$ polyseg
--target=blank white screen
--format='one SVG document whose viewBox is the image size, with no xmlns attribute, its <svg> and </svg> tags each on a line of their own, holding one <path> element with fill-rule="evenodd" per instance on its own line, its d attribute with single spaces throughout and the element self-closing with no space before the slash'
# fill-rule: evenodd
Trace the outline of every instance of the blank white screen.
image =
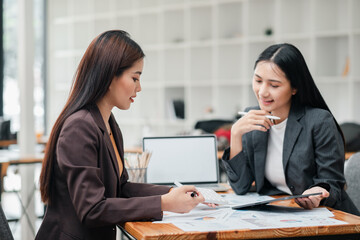
<svg viewBox="0 0 360 240">
<path fill-rule="evenodd" d="M 152 152 L 152 155 L 148 166 L 147 175 L 147 183 L 170 184 L 176 180 L 183 183 L 216 182 L 218 181 L 217 174 L 217 163 L 216 136 L 209 136 L 203 137 L 196 136 L 192 137 L 179 137 L 173 138 L 169 137 L 159 138 L 143 138 L 144 150 Z"/>
</svg>

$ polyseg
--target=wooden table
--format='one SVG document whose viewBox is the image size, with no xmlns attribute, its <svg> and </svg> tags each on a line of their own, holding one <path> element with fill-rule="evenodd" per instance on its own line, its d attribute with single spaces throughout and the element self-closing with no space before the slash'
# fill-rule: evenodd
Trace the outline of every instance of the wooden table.
<svg viewBox="0 0 360 240">
<path fill-rule="evenodd" d="M 346 239 L 360 239 L 360 217 L 337 210 L 329 208 L 330 211 L 334 214 L 333 218 L 350 223 L 346 225 L 328 226 L 296 227 L 292 228 L 262 229 L 254 230 L 244 229 L 225 231 L 203 232 L 185 232 L 172 224 L 167 223 L 135 222 L 126 222 L 121 228 L 127 233 L 137 239 L 149 240 L 156 239 L 237 239 L 287 239 L 296 237 L 296 239 L 335 239 L 339 240 Z M 276 205 L 291 207 L 297 207 L 296 203 L 292 200 L 287 200 L 274 203 Z"/>
<path fill-rule="evenodd" d="M 42 163 L 44 155 L 43 153 L 39 153 L 31 155 L 21 156 L 19 151 L 6 150 L 0 150 L 0 200 L 1 202 L 1 196 L 4 190 L 3 186 L 3 182 L 5 175 L 6 177 L 7 170 L 10 165 L 18 165 L 29 164 Z M 35 227 L 35 221 L 32 221 L 31 216 L 35 216 L 35 212 L 34 207 L 31 207 L 31 202 L 34 196 L 36 189 L 36 184 L 32 182 L 28 182 L 25 180 L 26 185 L 22 183 L 22 188 L 29 190 L 29 196 L 27 193 L 25 199 L 23 193 L 15 192 L 17 196 L 21 206 L 21 213 L 20 217 L 16 219 L 12 219 L 12 221 L 18 222 L 24 217 L 25 217 L 29 227 L 34 237 L 36 232 Z"/>
<path fill-rule="evenodd" d="M 13 140 L 0 140 L 0 147 L 8 147 L 10 145 L 17 144 L 17 140 L 15 139 Z"/>
<path fill-rule="evenodd" d="M 44 155 L 44 153 L 38 153 L 33 155 L 21 156 L 20 158 L 20 154 L 17 152 L 12 151 L 8 150 L 0 150 L 0 200 L 1 198 L 1 194 L 3 191 L 3 180 L 6 175 L 7 171 L 9 165 L 30 164 L 38 163 L 42 163 Z"/>
</svg>

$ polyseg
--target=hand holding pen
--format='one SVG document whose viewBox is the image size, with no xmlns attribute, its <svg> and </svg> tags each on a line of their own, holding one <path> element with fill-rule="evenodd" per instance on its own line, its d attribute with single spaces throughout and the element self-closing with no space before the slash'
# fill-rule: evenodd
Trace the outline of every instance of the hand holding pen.
<svg viewBox="0 0 360 240">
<path fill-rule="evenodd" d="M 191 185 L 186 185 L 175 188 L 171 188 L 173 189 L 168 193 L 161 196 L 161 201 L 162 211 L 169 211 L 179 213 L 186 213 L 188 212 L 195 207 L 200 203 L 203 203 L 205 200 L 202 194 L 196 191 L 196 190 L 195 186 Z M 191 197 L 191 193 L 195 193 L 193 192 L 197 193 Z"/>
<path fill-rule="evenodd" d="M 190 195 L 192 197 L 196 197 L 200 195 L 202 196 L 200 197 L 203 197 L 200 192 L 194 191 L 192 191 Z M 210 207 L 214 208 L 218 206 L 218 205 L 213 203 L 201 202 L 204 204 Z M 183 186 L 180 182 L 176 181 L 174 181 L 174 183 L 177 187 L 181 187 Z"/>
<path fill-rule="evenodd" d="M 191 197 L 195 197 L 199 195 L 198 194 L 196 191 L 192 191 L 190 195 Z M 178 187 L 182 187 L 183 186 L 180 182 L 176 181 L 174 181 L 174 184 Z"/>
<path fill-rule="evenodd" d="M 281 118 L 276 116 L 270 115 L 265 115 L 266 118 L 273 120 L 280 120 Z M 239 115 L 243 116 L 247 114 L 249 112 L 238 112 Z"/>
<path fill-rule="evenodd" d="M 264 110 L 252 110 L 248 112 L 239 112 L 239 114 L 243 116 L 235 122 L 232 126 L 231 130 L 230 153 L 230 158 L 235 156 L 242 151 L 242 136 L 247 133 L 253 131 L 259 131 L 266 132 L 274 125 L 273 120 L 279 118 L 274 116 L 273 116 L 268 112 Z"/>
<path fill-rule="evenodd" d="M 234 130 L 238 130 L 235 132 L 239 132 L 242 135 L 248 132 L 255 130 L 263 131 L 265 132 L 270 129 L 270 127 L 274 125 L 273 120 L 279 120 L 280 118 L 276 116 L 273 116 L 268 112 L 264 110 L 252 110 L 248 112 L 239 112 L 238 114 L 244 116 L 240 118 L 233 126 Z"/>
</svg>

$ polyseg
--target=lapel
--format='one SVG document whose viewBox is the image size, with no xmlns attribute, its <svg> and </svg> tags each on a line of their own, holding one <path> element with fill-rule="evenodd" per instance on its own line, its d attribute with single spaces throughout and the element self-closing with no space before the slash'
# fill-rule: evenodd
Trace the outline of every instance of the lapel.
<svg viewBox="0 0 360 240">
<path fill-rule="evenodd" d="M 115 117 L 111 114 L 109 122 L 111 127 L 117 148 L 118 149 L 121 160 L 123 162 L 123 166 L 125 167 L 124 162 L 124 154 L 123 143 L 122 134 L 118 125 L 116 122 Z"/>
<path fill-rule="evenodd" d="M 253 131 L 252 136 L 252 140 L 254 144 L 254 158 L 255 176 L 256 182 L 258 187 L 262 187 L 264 183 L 265 173 L 265 164 L 267 151 L 268 139 L 268 132 L 257 131 Z"/>
<path fill-rule="evenodd" d="M 110 154 L 112 163 L 119 177 L 119 170 L 117 161 L 114 149 L 109 135 L 106 129 L 106 127 L 104 121 L 100 112 L 97 106 L 94 104 L 89 107 L 89 110 L 92 115 L 95 122 L 103 134 L 103 139 L 108 150 Z M 114 137 L 119 153 L 122 159 L 123 153 L 122 148 L 119 148 L 119 143 L 115 140 L 119 139 L 117 138 L 118 134 L 117 131 L 112 130 L 113 133 L 116 132 L 116 137 L 114 134 Z M 110 121 L 110 125 L 112 129 L 116 129 L 114 126 L 114 122 L 115 122 L 114 118 L 111 113 Z"/>
<path fill-rule="evenodd" d="M 289 161 L 290 156 L 293 150 L 295 144 L 299 136 L 302 129 L 302 125 L 299 123 L 299 119 L 305 114 L 304 111 L 305 111 L 303 107 L 297 106 L 296 104 L 292 104 L 289 114 L 286 128 L 285 133 L 283 147 L 283 163 L 284 171 L 286 171 L 287 165 Z"/>
</svg>

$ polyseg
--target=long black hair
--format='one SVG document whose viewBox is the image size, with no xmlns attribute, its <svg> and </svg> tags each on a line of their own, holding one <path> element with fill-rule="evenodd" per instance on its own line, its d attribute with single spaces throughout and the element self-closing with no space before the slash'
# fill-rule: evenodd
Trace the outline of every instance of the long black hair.
<svg viewBox="0 0 360 240">
<path fill-rule="evenodd" d="M 274 63 L 282 70 L 286 77 L 290 82 L 292 88 L 297 89 L 296 94 L 292 96 L 292 102 L 299 105 L 304 106 L 308 106 L 316 108 L 320 108 L 329 111 L 332 115 L 336 124 L 337 128 L 341 135 L 344 143 L 345 141 L 343 133 L 338 123 L 333 115 L 330 110 L 321 94 L 316 85 L 308 68 L 304 58 L 298 48 L 291 44 L 287 43 L 278 44 L 272 45 L 265 49 L 259 56 L 255 63 L 255 68 L 260 61 L 270 61 Z"/>
<path fill-rule="evenodd" d="M 80 62 L 75 75 L 69 97 L 62 111 L 56 121 L 51 132 L 45 151 L 45 155 L 40 176 L 40 187 L 42 202 L 50 204 L 51 200 L 52 180 L 56 148 L 57 141 L 62 127 L 66 119 L 75 112 L 87 106 L 94 104 L 105 95 L 113 79 L 122 75 L 123 72 L 131 67 L 137 61 L 141 59 L 145 56 L 141 48 L 136 42 L 132 40 L 127 32 L 119 30 L 111 30 L 103 33 L 96 37 L 90 44 Z"/>
</svg>

